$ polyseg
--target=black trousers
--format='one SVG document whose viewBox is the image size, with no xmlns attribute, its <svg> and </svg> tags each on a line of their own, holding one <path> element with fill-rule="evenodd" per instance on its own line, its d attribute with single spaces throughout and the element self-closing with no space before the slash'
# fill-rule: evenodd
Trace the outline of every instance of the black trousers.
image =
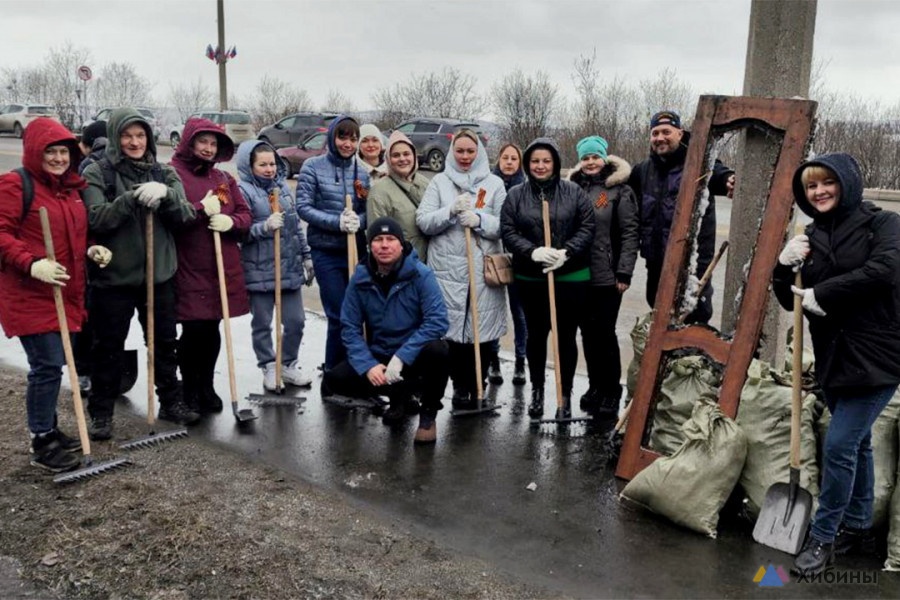
<svg viewBox="0 0 900 600">
<path fill-rule="evenodd" d="M 122 356 L 132 317 L 136 309 L 146 342 L 147 324 L 146 288 L 142 286 L 128 287 L 93 288 L 89 318 L 93 325 L 92 358 L 93 362 L 92 387 L 88 408 L 92 417 L 108 418 L 112 416 L 115 398 L 119 396 Z M 155 328 L 155 383 L 160 405 L 166 405 L 178 399 L 178 388 L 176 354 L 176 304 L 174 280 L 155 285 Z"/>
<path fill-rule="evenodd" d="M 711 280 L 704 289 L 699 299 L 696 307 L 685 320 L 685 323 L 708 323 L 713 314 L 712 302 L 713 288 Z M 646 299 L 650 307 L 654 307 L 662 269 L 662 263 L 655 263 L 647 262 L 647 280 L 645 292 Z"/>
<path fill-rule="evenodd" d="M 401 373 L 404 380 L 395 384 L 386 386 L 372 386 L 365 374 L 358 375 L 348 361 L 344 360 L 324 374 L 324 382 L 333 392 L 344 396 L 363 397 L 386 395 L 393 401 L 404 399 L 415 391 L 420 392 L 422 412 L 433 415 L 443 408 L 442 402 L 449 374 L 448 355 L 448 344 L 442 340 L 436 340 L 426 344 L 411 365 L 405 365 Z M 375 355 L 375 358 L 385 365 L 390 361 L 391 356 Z"/>
<path fill-rule="evenodd" d="M 616 329 L 616 325 L 622 298 L 615 285 L 607 286 L 591 285 L 588 292 L 588 304 L 585 308 L 581 326 L 582 342 L 591 388 L 597 390 L 601 396 L 619 398 L 622 392 L 620 382 L 621 374 L 620 353 Z"/>
<path fill-rule="evenodd" d="M 91 356 L 93 339 L 93 329 L 91 320 L 88 318 L 83 321 L 81 331 L 75 336 L 74 340 L 73 354 L 76 367 L 79 377 L 84 376 L 91 376 L 92 362 Z M 85 307 L 90 315 L 90 300 L 92 292 L 91 284 L 87 284 L 85 291 Z"/>
<path fill-rule="evenodd" d="M 220 319 L 213 320 L 198 320 L 181 322 L 182 330 L 181 336 L 178 341 L 178 363 L 181 371 L 185 394 L 187 398 L 204 390 L 211 390 L 213 386 L 215 367 L 221 347 L 221 337 L 219 327 Z"/>
<path fill-rule="evenodd" d="M 474 348 L 474 343 L 461 343 L 448 341 L 450 374 L 455 390 L 460 390 L 474 395 L 477 389 Z M 480 351 L 482 371 L 483 387 L 486 379 L 489 365 L 497 353 L 493 341 L 480 343 Z"/>
<path fill-rule="evenodd" d="M 515 283 L 527 324 L 528 336 L 526 352 L 531 384 L 533 388 L 543 388 L 546 368 L 548 336 L 551 328 L 549 295 L 547 282 L 543 281 L 537 282 L 516 280 Z M 559 351 L 559 359 L 563 393 L 571 394 L 578 356 L 576 337 L 579 325 L 586 304 L 589 282 L 555 282 L 555 288 Z"/>
</svg>

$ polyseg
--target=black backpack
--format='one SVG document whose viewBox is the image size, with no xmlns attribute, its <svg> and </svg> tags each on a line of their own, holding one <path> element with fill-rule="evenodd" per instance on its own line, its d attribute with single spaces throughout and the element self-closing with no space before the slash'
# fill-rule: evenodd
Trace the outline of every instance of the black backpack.
<svg viewBox="0 0 900 600">
<path fill-rule="evenodd" d="M 23 202 L 20 220 L 20 224 L 24 221 L 30 209 L 33 202 L 34 192 L 34 188 L 32 179 L 30 175 L 24 167 L 19 167 L 13 170 L 13 171 L 17 173 L 21 179 L 23 191 Z"/>
</svg>

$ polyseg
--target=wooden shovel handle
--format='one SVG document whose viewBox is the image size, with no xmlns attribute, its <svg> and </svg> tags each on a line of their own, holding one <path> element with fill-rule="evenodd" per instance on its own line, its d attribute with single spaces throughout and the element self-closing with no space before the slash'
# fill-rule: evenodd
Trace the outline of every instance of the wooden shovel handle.
<svg viewBox="0 0 900 600">
<path fill-rule="evenodd" d="M 555 280 L 553 270 L 547 273 L 551 330 L 551 344 L 554 362 L 554 370 L 557 398 L 557 408 L 563 408 L 563 400 L 561 374 L 561 369 L 559 355 L 559 347 L 557 321 L 555 287 Z M 542 202 L 542 214 L 544 237 L 544 245 L 550 248 L 552 243 L 549 212 L 549 203 L 545 198 Z"/>
<path fill-rule="evenodd" d="M 276 389 L 280 391 L 283 387 L 282 378 L 283 328 L 282 329 L 281 264 L 281 239 L 280 234 L 281 230 L 277 229 L 274 233 L 274 254 L 275 276 L 275 320 L 276 342 Z M 270 195 L 270 207 L 273 214 L 281 211 L 279 200 L 280 191 L 278 187 L 274 187 Z"/>
<path fill-rule="evenodd" d="M 60 286 L 52 285 L 52 289 L 57 316 L 72 393 L 80 442 L 81 442 L 83 455 L 87 457 L 91 454 L 90 441 L 88 434 L 83 404 L 74 357 L 62 294 Z M 47 256 L 50 260 L 55 262 L 55 252 L 47 209 L 40 206 L 39 213 L 43 237 Z"/>
<path fill-rule="evenodd" d="M 471 232 L 468 227 L 464 227 L 468 268 L 469 290 L 470 304 L 472 312 L 472 325 L 473 329 L 477 398 L 478 402 L 483 401 L 482 363 L 481 365 L 479 319 L 477 301 L 477 287 L 475 277 L 475 266 L 472 245 Z"/>
<path fill-rule="evenodd" d="M 146 255 L 145 259 L 146 297 L 146 330 L 147 352 L 147 404 L 148 408 L 147 421 L 151 428 L 155 423 L 156 416 L 155 401 L 155 287 L 154 230 L 153 213 L 148 211 L 146 215 L 145 228 L 145 235 Z"/>
<path fill-rule="evenodd" d="M 348 262 L 348 280 L 354 275 L 358 261 L 358 255 L 356 241 L 356 234 L 347 232 L 347 236 L 348 248 L 347 246 Z M 345 197 L 345 209 L 353 211 L 352 199 L 352 195 L 348 194 Z"/>
<path fill-rule="evenodd" d="M 236 382 L 234 370 L 234 359 L 232 339 L 230 324 L 230 314 L 228 301 L 227 286 L 225 278 L 220 232 L 213 230 L 213 235 L 216 258 L 216 262 L 223 319 L 228 363 L 229 384 L 232 404 L 236 406 L 238 404 Z"/>
<path fill-rule="evenodd" d="M 794 319 L 792 357 L 792 391 L 791 424 L 790 467 L 800 469 L 801 441 L 802 386 L 803 350 L 803 317 L 802 300 L 800 296 L 794 295 L 793 315 Z M 799 269 L 795 276 L 795 287 L 802 288 L 801 275 Z"/>
</svg>

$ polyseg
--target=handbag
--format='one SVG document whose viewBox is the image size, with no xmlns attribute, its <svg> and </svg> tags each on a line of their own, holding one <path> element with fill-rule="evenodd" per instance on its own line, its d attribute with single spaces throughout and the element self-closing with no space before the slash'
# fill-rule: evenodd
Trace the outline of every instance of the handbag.
<svg viewBox="0 0 900 600">
<path fill-rule="evenodd" d="M 501 253 L 497 254 L 484 254 L 484 276 L 486 285 L 490 287 L 500 287 L 511 284 L 514 278 L 512 263 L 512 255 L 507 253 Z"/>
</svg>

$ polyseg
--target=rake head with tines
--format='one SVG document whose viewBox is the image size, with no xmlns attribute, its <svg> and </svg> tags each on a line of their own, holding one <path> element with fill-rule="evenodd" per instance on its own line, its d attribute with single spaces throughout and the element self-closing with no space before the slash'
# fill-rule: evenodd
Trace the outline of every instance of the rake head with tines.
<svg viewBox="0 0 900 600">
<path fill-rule="evenodd" d="M 99 463 L 92 463 L 89 457 L 85 457 L 84 466 L 78 469 L 57 475 L 53 479 L 53 483 L 60 484 L 73 483 L 101 475 L 116 469 L 125 467 L 133 464 L 131 458 L 119 458 L 112 460 Z"/>
<path fill-rule="evenodd" d="M 585 418 L 580 418 L 540 419 L 531 419 L 531 425 L 537 428 L 539 434 L 554 437 L 577 438 L 586 436 L 589 428 L 595 420 L 592 418 Z"/>
<path fill-rule="evenodd" d="M 152 434 L 145 437 L 130 441 L 119 445 L 119 449 L 126 450 L 143 449 L 176 440 L 182 438 L 188 437 L 188 433 L 186 429 L 169 431 Z"/>
<path fill-rule="evenodd" d="M 280 406 L 297 406 L 303 403 L 308 399 L 304 396 L 277 396 L 251 393 L 246 397 L 247 401 L 261 407 Z"/>
</svg>

